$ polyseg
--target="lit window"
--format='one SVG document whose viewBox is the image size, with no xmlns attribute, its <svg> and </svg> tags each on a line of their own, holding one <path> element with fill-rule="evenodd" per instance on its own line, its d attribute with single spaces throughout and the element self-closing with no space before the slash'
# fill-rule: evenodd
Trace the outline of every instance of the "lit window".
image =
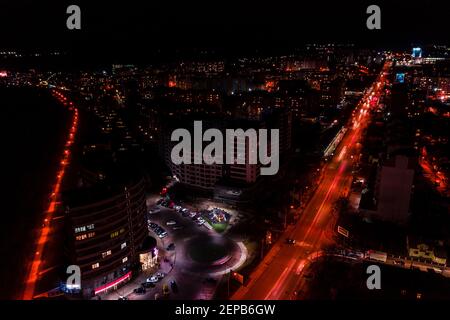
<svg viewBox="0 0 450 320">
<path fill-rule="evenodd" d="M 128 261 L 128 257 L 126 257 L 122 259 L 122 263 L 124 263 Z"/>
<path fill-rule="evenodd" d="M 95 232 L 91 232 L 87 234 L 88 238 L 91 238 L 95 236 Z"/>
<path fill-rule="evenodd" d="M 99 263 L 96 263 L 92 265 L 92 269 L 95 269 L 99 267 Z"/>
<path fill-rule="evenodd" d="M 91 224 L 86 226 L 77 227 L 74 229 L 75 233 L 85 232 L 85 231 L 89 230 L 93 230 L 95 226 L 93 225 L 95 224 Z"/>
<path fill-rule="evenodd" d="M 76 236 L 76 240 L 78 241 L 83 240 L 87 238 L 87 235 L 85 234 L 80 235 Z"/>
<path fill-rule="evenodd" d="M 107 251 L 102 253 L 102 257 L 105 258 L 107 256 L 111 255 L 111 250 L 109 250 Z"/>
<path fill-rule="evenodd" d="M 117 231 L 110 234 L 111 239 L 112 238 L 117 237 L 119 234 L 119 232 Z"/>
<path fill-rule="evenodd" d="M 126 242 L 125 242 L 121 244 L 121 249 L 123 249 L 127 246 Z"/>
<path fill-rule="evenodd" d="M 86 229 L 83 225 L 83 227 L 76 227 L 74 231 L 76 232 L 74 233 L 78 233 L 86 231 Z"/>
</svg>

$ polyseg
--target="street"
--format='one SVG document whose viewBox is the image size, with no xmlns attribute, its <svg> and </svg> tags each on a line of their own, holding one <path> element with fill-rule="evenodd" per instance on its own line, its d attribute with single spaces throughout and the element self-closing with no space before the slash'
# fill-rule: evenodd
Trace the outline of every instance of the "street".
<svg viewBox="0 0 450 320">
<path fill-rule="evenodd" d="M 300 284 L 302 271 L 311 256 L 323 248 L 334 243 L 331 237 L 336 217 L 333 216 L 333 206 L 338 199 L 347 194 L 352 182 L 352 167 L 359 141 L 363 131 L 369 120 L 370 112 L 366 111 L 370 108 L 372 98 L 381 96 L 384 83 L 384 75 L 390 63 L 386 63 L 379 78 L 373 85 L 356 108 L 356 115 L 353 119 L 353 125 L 349 127 L 333 156 L 325 166 L 322 180 L 316 191 L 310 200 L 296 225 L 287 229 L 284 236 L 275 244 L 263 260 L 250 276 L 250 280 L 246 287 L 242 287 L 232 296 L 233 300 L 247 299 L 254 300 L 286 300 L 294 298 L 294 291 L 301 291 Z M 296 245 L 285 244 L 286 238 L 296 239 Z"/>
</svg>

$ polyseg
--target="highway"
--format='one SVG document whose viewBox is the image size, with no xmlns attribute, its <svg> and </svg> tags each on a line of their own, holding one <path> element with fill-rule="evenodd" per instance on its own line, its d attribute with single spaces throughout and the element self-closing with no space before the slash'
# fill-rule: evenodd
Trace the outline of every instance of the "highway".
<svg viewBox="0 0 450 320">
<path fill-rule="evenodd" d="M 252 300 L 281 300 L 298 299 L 294 292 L 301 292 L 302 270 L 313 257 L 319 255 L 321 249 L 333 244 L 332 234 L 336 218 L 333 214 L 333 208 L 336 201 L 347 194 L 352 182 L 352 166 L 360 152 L 360 141 L 362 134 L 370 119 L 369 109 L 377 106 L 380 97 L 383 93 L 387 73 L 392 63 L 387 61 L 383 67 L 377 79 L 367 91 L 357 106 L 349 123 L 345 135 L 329 161 L 323 168 L 323 177 L 317 189 L 304 210 L 295 226 L 288 228 L 283 236 L 271 249 L 263 260 L 252 273 L 246 286 L 241 287 L 230 299 L 235 300 L 247 299 Z M 295 245 L 285 243 L 286 238 L 296 239 Z"/>
</svg>

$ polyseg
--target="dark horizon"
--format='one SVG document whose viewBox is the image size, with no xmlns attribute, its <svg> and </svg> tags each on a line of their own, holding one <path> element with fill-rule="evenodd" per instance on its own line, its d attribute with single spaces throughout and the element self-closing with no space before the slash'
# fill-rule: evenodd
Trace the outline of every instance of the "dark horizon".
<svg viewBox="0 0 450 320">
<path fill-rule="evenodd" d="M 374 3 L 367 1 L 354 1 L 343 4 L 326 1 L 310 3 L 283 1 L 268 6 L 254 1 L 242 3 L 232 1 L 225 4 L 188 3 L 174 2 L 169 3 L 157 2 L 127 1 L 126 6 L 102 1 L 90 3 L 64 1 L 53 4 L 47 1 L 37 3 L 29 0 L 20 0 L 13 3 L 0 4 L 0 48 L 29 49 L 62 49 L 77 53 L 86 53 L 90 51 L 111 56 L 133 56 L 138 51 L 142 51 L 172 48 L 216 48 L 229 51 L 251 49 L 295 48 L 309 42 L 347 42 L 369 47 L 403 48 L 412 45 L 424 45 L 432 43 L 448 44 L 448 33 L 450 29 L 446 16 L 445 3 L 423 3 L 378 1 Z M 375 3 L 381 7 L 382 30 L 367 30 L 366 25 L 366 7 Z M 71 4 L 80 5 L 82 26 L 81 30 L 67 30 L 66 25 L 66 7 Z"/>
</svg>

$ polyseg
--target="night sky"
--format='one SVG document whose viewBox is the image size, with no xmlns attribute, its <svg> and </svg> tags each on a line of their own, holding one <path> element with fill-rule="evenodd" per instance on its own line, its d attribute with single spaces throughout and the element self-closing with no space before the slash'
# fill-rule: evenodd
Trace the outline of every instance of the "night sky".
<svg viewBox="0 0 450 320">
<path fill-rule="evenodd" d="M 79 52 L 94 51 L 98 54 L 135 54 L 140 51 L 164 48 L 179 48 L 208 47 L 241 50 L 248 48 L 294 48 L 311 41 L 349 41 L 375 47 L 381 46 L 401 47 L 413 44 L 448 43 L 450 31 L 446 1 L 420 2 L 410 1 L 313 1 L 309 4 L 304 1 L 257 1 L 253 0 L 201 1 L 148 1 L 138 0 L 116 1 L 85 1 L 13 0 L 0 3 L 0 48 L 64 48 Z M 69 4 L 78 4 L 82 11 L 82 31 L 70 31 L 66 29 L 66 9 Z M 367 16 L 366 9 L 369 4 L 378 4 L 382 11 L 382 30 L 369 30 L 365 27 Z"/>
</svg>

